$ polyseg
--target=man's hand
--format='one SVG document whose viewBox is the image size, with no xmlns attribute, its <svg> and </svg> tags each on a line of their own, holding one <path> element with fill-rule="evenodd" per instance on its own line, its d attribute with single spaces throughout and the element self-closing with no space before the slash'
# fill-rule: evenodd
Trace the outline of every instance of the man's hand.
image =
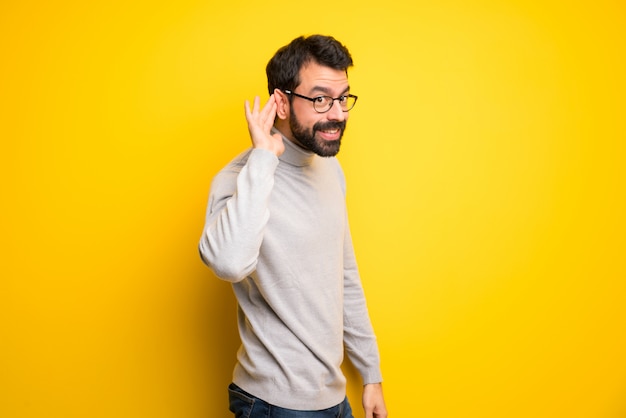
<svg viewBox="0 0 626 418">
<path fill-rule="evenodd" d="M 365 418 L 386 418 L 388 415 L 382 391 L 382 385 L 379 383 L 374 383 L 372 384 L 365 384 L 363 391 L 363 405 L 365 413 Z"/>
<path fill-rule="evenodd" d="M 258 96 L 255 97 L 252 110 L 250 110 L 250 105 L 249 101 L 245 100 L 245 114 L 252 143 L 254 148 L 259 148 L 269 150 L 279 157 L 284 151 L 284 146 L 281 135 L 277 133 L 273 135 L 270 133 L 275 119 L 277 105 L 273 93 L 263 108 L 259 110 L 260 106 L 260 100 Z"/>
</svg>

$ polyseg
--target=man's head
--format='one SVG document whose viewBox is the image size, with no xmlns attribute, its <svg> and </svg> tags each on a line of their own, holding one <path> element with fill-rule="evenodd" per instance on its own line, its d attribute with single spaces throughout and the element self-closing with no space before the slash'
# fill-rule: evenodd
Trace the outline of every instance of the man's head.
<svg viewBox="0 0 626 418">
<path fill-rule="evenodd" d="M 346 70 L 354 64 L 347 48 L 331 37 L 318 35 L 308 37 L 300 37 L 278 50 L 266 66 L 269 94 L 274 94 L 278 105 L 275 125 L 288 139 L 321 156 L 335 156 L 339 150 L 341 138 L 345 129 L 349 109 L 357 99 L 349 96 L 349 87 Z"/>
</svg>

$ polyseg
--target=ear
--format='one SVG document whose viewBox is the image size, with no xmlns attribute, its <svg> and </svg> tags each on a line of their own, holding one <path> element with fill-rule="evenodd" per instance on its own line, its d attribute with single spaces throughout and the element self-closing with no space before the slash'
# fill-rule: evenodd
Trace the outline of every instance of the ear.
<svg viewBox="0 0 626 418">
<path fill-rule="evenodd" d="M 290 109 L 289 101 L 287 96 L 284 92 L 279 89 L 274 89 L 274 95 L 277 106 L 276 114 L 278 118 L 284 120 L 289 117 Z"/>
</svg>

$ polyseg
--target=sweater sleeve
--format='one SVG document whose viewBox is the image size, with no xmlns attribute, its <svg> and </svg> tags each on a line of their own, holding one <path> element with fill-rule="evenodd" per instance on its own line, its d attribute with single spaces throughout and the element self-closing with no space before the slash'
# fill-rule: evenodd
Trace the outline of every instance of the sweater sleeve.
<svg viewBox="0 0 626 418">
<path fill-rule="evenodd" d="M 380 358 L 376 339 L 370 319 L 354 253 L 350 230 L 347 226 L 344 247 L 344 343 L 347 354 L 355 368 L 360 372 L 364 384 L 383 382 L 380 366 Z"/>
<path fill-rule="evenodd" d="M 239 281 L 255 270 L 264 231 L 270 216 L 268 206 L 269 200 L 274 183 L 274 175 L 279 159 L 272 153 L 266 150 L 252 149 L 242 162 L 244 166 L 232 164 L 217 175 L 212 182 L 204 229 L 199 244 L 200 257 L 221 279 L 233 282 Z"/>
</svg>

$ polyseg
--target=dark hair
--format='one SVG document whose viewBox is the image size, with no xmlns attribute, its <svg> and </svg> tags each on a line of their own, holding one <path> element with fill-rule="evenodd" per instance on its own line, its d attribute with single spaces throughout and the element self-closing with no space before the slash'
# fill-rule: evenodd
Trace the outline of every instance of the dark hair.
<svg viewBox="0 0 626 418">
<path fill-rule="evenodd" d="M 293 90 L 300 84 L 299 73 L 301 68 L 308 63 L 312 62 L 335 69 L 347 71 L 353 64 L 351 56 L 347 48 L 332 37 L 321 35 L 312 35 L 308 37 L 300 36 L 278 50 L 268 63 L 266 67 L 269 94 L 271 95 L 275 88 Z"/>
</svg>

